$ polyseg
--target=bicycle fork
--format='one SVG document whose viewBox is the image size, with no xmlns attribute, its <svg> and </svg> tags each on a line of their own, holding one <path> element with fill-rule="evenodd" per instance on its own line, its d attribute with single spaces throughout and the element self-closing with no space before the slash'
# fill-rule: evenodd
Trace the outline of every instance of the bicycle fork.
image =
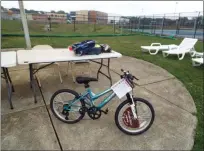
<svg viewBox="0 0 204 151">
<path fill-rule="evenodd" d="M 131 100 L 132 104 L 130 105 L 133 115 L 134 119 L 137 119 L 138 118 L 136 112 L 136 106 L 132 96 L 132 94 L 128 93 L 126 95 L 128 100 Z"/>
</svg>

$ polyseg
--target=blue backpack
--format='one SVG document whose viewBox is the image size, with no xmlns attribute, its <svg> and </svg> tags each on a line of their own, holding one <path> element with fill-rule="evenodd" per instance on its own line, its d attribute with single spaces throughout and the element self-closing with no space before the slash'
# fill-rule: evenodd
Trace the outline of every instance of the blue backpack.
<svg viewBox="0 0 204 151">
<path fill-rule="evenodd" d="M 79 43 L 76 43 L 72 45 L 72 48 L 76 55 L 80 56 L 85 55 L 97 55 L 101 53 L 101 48 L 99 47 L 100 48 L 95 48 L 95 44 L 96 44 L 94 40 L 86 40 Z"/>
</svg>

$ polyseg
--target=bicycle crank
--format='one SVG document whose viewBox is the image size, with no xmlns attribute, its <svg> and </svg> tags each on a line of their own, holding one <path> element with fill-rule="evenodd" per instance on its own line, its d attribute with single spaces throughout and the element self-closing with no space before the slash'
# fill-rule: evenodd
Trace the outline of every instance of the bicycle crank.
<svg viewBox="0 0 204 151">
<path fill-rule="evenodd" d="M 97 110 L 99 109 L 95 107 L 90 107 L 87 112 L 89 117 L 94 120 L 97 119 L 99 119 L 101 116 L 101 110 Z"/>
</svg>

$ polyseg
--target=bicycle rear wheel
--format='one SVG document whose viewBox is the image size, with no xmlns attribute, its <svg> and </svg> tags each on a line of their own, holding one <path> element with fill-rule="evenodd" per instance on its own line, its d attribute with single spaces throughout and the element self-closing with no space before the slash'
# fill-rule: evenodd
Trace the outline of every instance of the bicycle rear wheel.
<svg viewBox="0 0 204 151">
<path fill-rule="evenodd" d="M 51 110 L 55 116 L 56 117 L 60 120 L 66 123 L 71 124 L 78 122 L 84 117 L 85 114 L 86 113 L 79 110 L 86 106 L 85 105 L 84 101 L 80 100 L 78 100 L 73 103 L 72 103 L 75 99 L 79 98 L 79 94 L 76 92 L 72 90 L 66 89 L 62 89 L 57 91 L 52 95 L 50 102 L 50 106 Z"/>
<path fill-rule="evenodd" d="M 136 105 L 136 113 L 138 118 L 136 119 L 134 119 L 133 114 L 131 109 L 130 104 L 131 101 L 127 100 L 121 103 L 116 110 L 115 115 L 115 122 L 118 128 L 123 132 L 130 135 L 138 135 L 145 132 L 146 131 L 150 128 L 153 123 L 155 115 L 155 113 L 152 105 L 146 100 L 139 98 L 133 98 Z"/>
</svg>

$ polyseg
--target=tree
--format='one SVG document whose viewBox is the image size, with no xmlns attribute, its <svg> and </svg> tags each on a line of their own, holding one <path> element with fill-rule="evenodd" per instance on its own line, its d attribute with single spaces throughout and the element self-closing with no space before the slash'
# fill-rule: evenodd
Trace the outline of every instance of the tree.
<svg viewBox="0 0 204 151">
<path fill-rule="evenodd" d="M 60 14 L 64 14 L 66 13 L 62 10 L 60 10 L 56 13 Z"/>
<path fill-rule="evenodd" d="M 116 21 L 113 20 L 111 20 L 110 23 L 112 24 Z"/>
<path fill-rule="evenodd" d="M 53 10 L 51 10 L 51 13 L 57 13 Z"/>
<path fill-rule="evenodd" d="M 12 9 L 8 9 L 10 10 L 17 13 L 20 13 L 20 9 L 16 8 L 10 8 Z"/>
<path fill-rule="evenodd" d="M 25 9 L 25 13 L 27 13 L 38 14 L 39 12 L 35 10 L 32 9 L 30 10 Z"/>
<path fill-rule="evenodd" d="M 41 14 L 45 14 L 45 12 L 44 11 L 40 11 Z"/>
<path fill-rule="evenodd" d="M 188 18 L 186 17 L 180 17 L 180 25 L 183 26 L 187 25 L 188 23 Z M 192 19 L 192 21 L 193 21 L 193 20 Z"/>
</svg>

